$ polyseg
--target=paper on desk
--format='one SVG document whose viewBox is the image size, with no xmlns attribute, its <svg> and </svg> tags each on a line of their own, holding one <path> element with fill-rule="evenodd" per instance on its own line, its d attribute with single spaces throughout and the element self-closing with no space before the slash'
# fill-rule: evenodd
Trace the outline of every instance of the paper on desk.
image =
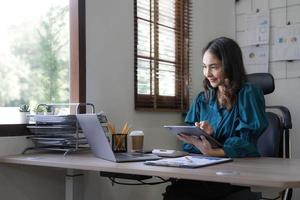
<svg viewBox="0 0 300 200">
<path fill-rule="evenodd" d="M 211 157 L 201 156 L 196 156 L 192 155 L 194 156 L 187 156 L 176 158 L 171 158 L 163 159 L 152 161 L 147 161 L 143 163 L 147 165 L 162 166 L 176 167 L 189 168 L 194 168 L 217 164 L 227 162 L 233 160 L 230 158 Z"/>
</svg>

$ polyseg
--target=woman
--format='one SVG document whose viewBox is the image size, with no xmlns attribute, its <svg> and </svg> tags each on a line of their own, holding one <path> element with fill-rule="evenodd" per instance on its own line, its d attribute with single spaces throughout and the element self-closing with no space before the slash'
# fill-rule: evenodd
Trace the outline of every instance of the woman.
<svg viewBox="0 0 300 200">
<path fill-rule="evenodd" d="M 230 38 L 220 37 L 210 42 L 203 50 L 203 73 L 205 78 L 203 82 L 204 91 L 200 93 L 193 102 L 186 116 L 185 122 L 189 124 L 198 126 L 200 128 L 223 144 L 222 148 L 213 149 L 205 137 L 199 138 L 182 134 L 177 137 L 184 142 L 184 150 L 195 153 L 201 153 L 208 156 L 229 157 L 250 157 L 259 156 L 256 144 L 257 140 L 266 128 L 268 124 L 265 112 L 265 103 L 263 94 L 261 90 L 252 84 L 248 83 L 242 58 L 241 50 L 237 43 Z M 248 188 L 221 183 L 192 181 L 186 180 L 176 180 L 168 187 L 163 199 L 222 199 L 234 192 Z"/>
</svg>

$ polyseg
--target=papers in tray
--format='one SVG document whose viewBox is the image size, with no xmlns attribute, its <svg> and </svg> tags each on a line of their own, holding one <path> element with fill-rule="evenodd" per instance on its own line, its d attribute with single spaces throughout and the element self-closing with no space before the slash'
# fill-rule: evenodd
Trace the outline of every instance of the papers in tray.
<svg viewBox="0 0 300 200">
<path fill-rule="evenodd" d="M 172 158 L 162 159 L 154 161 L 147 161 L 143 163 L 147 165 L 160 166 L 177 167 L 186 168 L 195 168 L 202 167 L 210 165 L 213 165 L 226 162 L 232 161 L 232 159 L 230 158 L 210 157 L 203 156 L 199 155 L 194 155 L 190 156 L 186 156 L 177 158 Z"/>
</svg>

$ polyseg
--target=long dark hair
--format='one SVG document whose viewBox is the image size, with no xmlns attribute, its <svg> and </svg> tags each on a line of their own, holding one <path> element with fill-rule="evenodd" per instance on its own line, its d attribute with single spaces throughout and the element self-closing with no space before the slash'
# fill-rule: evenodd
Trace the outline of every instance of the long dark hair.
<svg viewBox="0 0 300 200">
<path fill-rule="evenodd" d="M 247 79 L 246 73 L 243 61 L 242 54 L 241 50 L 238 44 L 233 40 L 229 38 L 223 37 L 219 37 L 209 42 L 202 52 L 202 57 L 206 51 L 208 51 L 217 57 L 221 61 L 224 70 L 225 76 L 228 80 L 228 83 L 225 84 L 225 107 L 230 110 L 236 99 L 236 95 L 246 81 Z M 205 78 L 203 82 L 203 85 L 207 95 L 209 98 L 209 91 L 208 93 L 209 88 L 212 88 L 208 80 Z"/>
</svg>

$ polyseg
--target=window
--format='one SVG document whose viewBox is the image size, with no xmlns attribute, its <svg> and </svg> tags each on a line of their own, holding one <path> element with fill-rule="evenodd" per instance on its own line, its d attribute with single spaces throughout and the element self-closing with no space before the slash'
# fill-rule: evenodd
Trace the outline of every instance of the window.
<svg viewBox="0 0 300 200">
<path fill-rule="evenodd" d="M 5 38 L 0 49 L 0 76 L 1 80 L 0 89 L 0 107 L 17 107 L 21 104 L 54 103 L 85 102 L 85 0 L 45 0 L 47 1 L 33 0 L 24 1 L 20 0 L 13 0 L 1 5 L 1 18 L 6 20 L 0 20 L 0 30 L 1 40 Z M 0 125 L 0 135 L 6 134 L 11 135 L 6 130 L 9 132 L 24 126 L 16 125 L 18 121 L 4 125 Z"/>
<path fill-rule="evenodd" d="M 188 104 L 188 85 L 189 53 L 189 22 L 190 0 L 135 0 L 135 90 L 135 108 L 138 110 L 163 110 L 186 111 Z"/>
</svg>

